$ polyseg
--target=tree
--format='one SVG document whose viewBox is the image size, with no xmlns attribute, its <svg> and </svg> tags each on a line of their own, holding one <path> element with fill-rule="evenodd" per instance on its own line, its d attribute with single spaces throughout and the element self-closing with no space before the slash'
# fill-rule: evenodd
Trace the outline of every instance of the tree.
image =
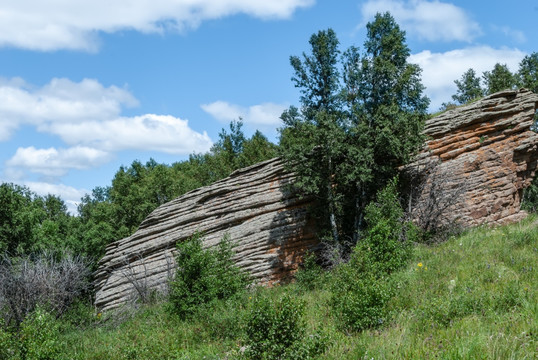
<svg viewBox="0 0 538 360">
<path fill-rule="evenodd" d="M 290 62 L 296 74 L 291 79 L 300 90 L 302 95 L 300 99 L 302 105 L 301 114 L 294 106 L 284 112 L 282 117 L 285 127 L 282 134 L 281 144 L 284 148 L 283 153 L 284 158 L 299 175 L 296 184 L 301 190 L 310 195 L 316 196 L 321 206 L 324 220 L 328 223 L 333 240 L 338 242 L 339 232 L 337 218 L 339 210 L 339 201 L 336 186 L 336 166 L 341 160 L 341 151 L 340 147 L 344 139 L 345 132 L 341 110 L 340 83 L 340 75 L 337 68 L 339 52 L 338 47 L 339 42 L 332 28 L 312 35 L 310 39 L 311 51 L 310 55 L 303 53 L 302 60 L 296 56 L 290 56 Z"/>
<path fill-rule="evenodd" d="M 281 130 L 281 154 L 288 165 L 297 175 L 296 186 L 300 191 L 317 199 L 325 228 L 329 229 L 333 242 L 358 240 L 365 206 L 373 197 L 394 175 L 398 166 L 406 162 L 422 143 L 421 131 L 429 101 L 422 93 L 424 88 L 420 81 L 420 67 L 406 62 L 410 53 L 405 41 L 405 35 L 389 13 L 377 14 L 373 22 L 367 25 L 368 34 L 363 55 L 353 46 L 345 51 L 339 63 L 338 39 L 331 29 L 313 34 L 310 40 L 311 55 L 303 54 L 303 59 L 291 56 L 291 64 L 296 73 L 292 79 L 301 90 L 301 110 L 292 107 L 281 114 L 284 126 Z"/>
<path fill-rule="evenodd" d="M 429 101 L 423 94 L 424 87 L 420 78 L 421 70 L 418 65 L 407 63 L 410 51 L 405 42 L 405 34 L 389 13 L 376 15 L 372 23 L 367 24 L 367 39 L 364 44 L 365 52 L 359 67 L 357 50 L 352 49 L 346 53 L 347 64 L 346 96 L 348 100 L 351 126 L 348 138 L 348 153 L 344 168 L 349 185 L 355 189 L 355 215 L 353 231 L 356 240 L 358 234 L 357 230 L 361 228 L 364 207 L 373 197 L 396 173 L 397 167 L 409 161 L 410 157 L 423 143 L 421 132 Z M 358 89 L 351 92 L 347 89 Z"/>
<path fill-rule="evenodd" d="M 480 78 L 478 78 L 474 69 L 470 68 L 463 74 L 460 80 L 455 80 L 454 82 L 457 87 L 457 91 L 455 95 L 451 95 L 453 100 L 460 104 L 466 104 L 484 95 L 484 91 L 481 87 L 480 82 Z"/>
<path fill-rule="evenodd" d="M 538 94 L 538 52 L 534 52 L 530 55 L 525 56 L 519 65 L 519 69 L 517 75 L 519 86 L 529 89 L 534 92 Z"/>
<path fill-rule="evenodd" d="M 512 89 L 516 87 L 517 82 L 515 76 L 511 73 L 506 64 L 502 64 L 496 63 L 492 71 L 487 71 L 483 73 L 483 77 L 486 88 L 486 94 L 492 94 L 496 92 L 508 89 Z"/>
</svg>

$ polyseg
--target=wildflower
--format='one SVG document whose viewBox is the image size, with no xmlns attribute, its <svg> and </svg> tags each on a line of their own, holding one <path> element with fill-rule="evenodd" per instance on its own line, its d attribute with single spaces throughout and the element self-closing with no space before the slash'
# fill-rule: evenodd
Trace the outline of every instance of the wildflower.
<svg viewBox="0 0 538 360">
<path fill-rule="evenodd" d="M 456 281 L 455 279 L 451 279 L 453 280 L 450 280 L 448 287 L 451 292 L 455 287 L 456 285 Z"/>
<path fill-rule="evenodd" d="M 102 314 L 100 311 L 96 316 L 98 320 L 100 320 L 102 316 Z"/>
<path fill-rule="evenodd" d="M 420 262 L 416 265 L 420 268 L 422 268 L 423 264 Z"/>
</svg>

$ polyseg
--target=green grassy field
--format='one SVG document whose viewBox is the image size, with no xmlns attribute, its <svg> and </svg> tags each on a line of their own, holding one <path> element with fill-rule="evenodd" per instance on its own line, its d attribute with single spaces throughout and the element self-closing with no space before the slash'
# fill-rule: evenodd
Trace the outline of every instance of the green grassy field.
<svg viewBox="0 0 538 360">
<path fill-rule="evenodd" d="M 306 334 L 321 334 L 327 346 L 320 359 L 538 359 L 538 218 L 533 216 L 518 224 L 493 229 L 477 228 L 437 245 L 416 245 L 413 259 L 406 268 L 395 275 L 398 290 L 388 305 L 389 319 L 377 329 L 348 333 L 340 329 L 329 308 L 331 273 L 325 273 L 314 290 L 306 290 L 297 283 L 266 289 L 254 289 L 238 298 L 205 307 L 189 320 L 181 320 L 167 313 L 165 302 L 142 306 L 137 310 L 124 311 L 122 315 L 103 314 L 77 315 L 85 320 L 83 325 L 64 322 L 60 339 L 62 355 L 68 359 L 239 359 L 245 342 L 245 319 L 253 302 L 260 297 L 280 298 L 285 293 L 305 303 Z"/>
</svg>

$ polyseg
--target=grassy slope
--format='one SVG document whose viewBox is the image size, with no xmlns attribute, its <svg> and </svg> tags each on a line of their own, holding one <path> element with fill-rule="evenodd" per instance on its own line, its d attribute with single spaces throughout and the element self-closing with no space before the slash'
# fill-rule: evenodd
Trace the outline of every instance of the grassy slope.
<svg viewBox="0 0 538 360">
<path fill-rule="evenodd" d="M 538 358 L 538 217 L 532 217 L 519 224 L 493 229 L 477 228 L 437 246 L 417 246 L 412 264 L 397 275 L 400 286 L 399 293 L 390 304 L 392 318 L 383 328 L 355 334 L 345 334 L 338 330 L 327 305 L 330 294 L 328 290 L 301 291 L 295 284 L 258 291 L 266 296 L 278 296 L 289 291 L 306 302 L 307 322 L 310 330 L 321 330 L 329 339 L 329 346 L 322 359 L 390 359 L 394 358 L 409 359 L 532 359 Z M 261 295 L 257 293 L 248 293 L 244 298 L 203 311 L 195 319 L 183 322 L 167 315 L 164 304 L 147 306 L 121 325 L 113 325 L 111 321 L 97 321 L 83 329 L 66 327 L 62 340 L 66 359 L 205 359 L 235 358 L 242 341 L 242 321 L 252 297 Z M 330 282 L 330 275 L 326 275 L 326 282 Z"/>
</svg>

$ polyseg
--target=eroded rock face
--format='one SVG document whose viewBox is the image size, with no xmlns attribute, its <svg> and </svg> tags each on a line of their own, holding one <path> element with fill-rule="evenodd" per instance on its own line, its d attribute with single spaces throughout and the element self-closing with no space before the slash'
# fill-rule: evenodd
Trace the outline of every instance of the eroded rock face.
<svg viewBox="0 0 538 360">
<path fill-rule="evenodd" d="M 464 227 L 482 224 L 500 224 L 517 221 L 526 216 L 525 212 L 520 210 L 523 189 L 530 185 L 537 167 L 538 153 L 538 135 L 530 130 L 538 103 L 538 96 L 526 89 L 512 91 L 505 91 L 494 94 L 472 104 L 451 110 L 427 121 L 424 131 L 429 138 L 424 149 L 412 164 L 408 165 L 406 169 L 419 173 L 431 168 L 431 164 L 438 164 L 436 170 L 431 172 L 426 180 L 431 184 L 435 176 L 444 177 L 446 181 L 441 187 L 463 190 L 456 195 L 454 191 L 445 191 L 447 195 L 459 197 L 441 215 L 450 220 L 458 220 Z M 418 201 L 419 206 L 430 199 L 430 188 L 426 186 Z"/>
<path fill-rule="evenodd" d="M 259 282 L 268 283 L 281 280 L 294 272 L 306 249 L 317 246 L 313 221 L 308 218 L 307 211 L 310 201 L 286 191 L 286 185 L 293 181 L 293 175 L 286 172 L 278 159 L 273 159 L 236 172 L 226 179 L 188 193 L 158 208 L 145 219 L 136 233 L 109 246 L 96 274 L 96 306 L 103 309 L 111 309 L 129 301 L 138 286 L 153 289 L 164 289 L 175 267 L 174 258 L 176 242 L 186 240 L 196 231 L 205 232 L 204 247 L 214 246 L 227 233 L 236 245 L 236 262 Z M 503 223 L 517 221 L 526 215 L 519 208 L 523 189 L 529 185 L 537 167 L 538 155 L 538 135 L 530 130 L 538 100 L 538 96 L 526 90 L 500 92 L 487 97 L 475 103 L 446 112 L 428 121 L 424 131 L 429 137 L 423 152 L 404 170 L 411 173 L 426 174 L 426 184 L 436 184 L 438 193 L 456 198 L 440 215 L 448 220 L 457 218 L 465 226 L 487 223 Z M 429 203 L 433 207 L 426 212 L 434 211 L 441 198 L 432 198 L 428 192 L 433 186 L 425 186 L 419 197 L 418 205 Z M 435 171 L 425 172 L 433 163 Z M 436 176 L 444 181 L 434 181 Z"/>
<path fill-rule="evenodd" d="M 306 250 L 318 244 L 313 223 L 307 218 L 307 211 L 310 201 L 288 191 L 286 186 L 294 177 L 286 172 L 277 158 L 235 172 L 229 177 L 213 184 L 190 192 L 158 208 L 147 217 L 133 235 L 109 245 L 96 273 L 96 306 L 105 310 L 116 307 L 129 301 L 137 293 L 136 286 L 163 291 L 175 267 L 175 244 L 190 237 L 196 230 L 204 233 L 203 243 L 205 247 L 216 245 L 226 233 L 235 245 L 235 259 L 238 265 L 251 273 L 256 281 L 266 283 L 279 281 L 293 273 Z"/>
</svg>

